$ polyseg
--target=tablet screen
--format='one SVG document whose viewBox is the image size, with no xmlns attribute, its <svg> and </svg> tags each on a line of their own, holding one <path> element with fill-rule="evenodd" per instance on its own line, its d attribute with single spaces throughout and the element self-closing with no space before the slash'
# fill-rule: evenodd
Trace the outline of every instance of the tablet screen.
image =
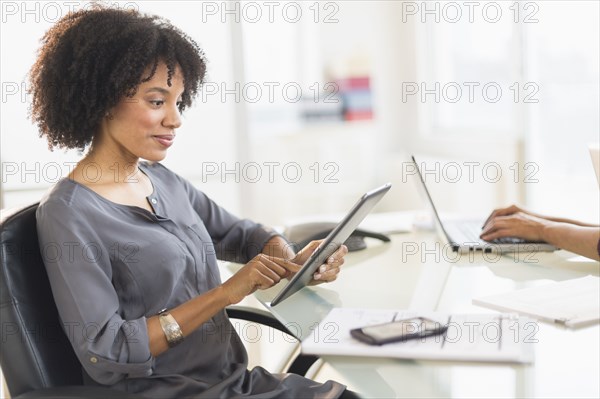
<svg viewBox="0 0 600 399">
<path fill-rule="evenodd" d="M 389 190 L 392 184 L 388 183 L 378 188 L 364 194 L 344 218 L 331 232 L 307 260 L 302 267 L 288 283 L 271 302 L 271 307 L 276 305 L 308 284 L 312 279 L 314 273 L 325 261 L 330 256 L 343 244 L 372 209 Z"/>
</svg>

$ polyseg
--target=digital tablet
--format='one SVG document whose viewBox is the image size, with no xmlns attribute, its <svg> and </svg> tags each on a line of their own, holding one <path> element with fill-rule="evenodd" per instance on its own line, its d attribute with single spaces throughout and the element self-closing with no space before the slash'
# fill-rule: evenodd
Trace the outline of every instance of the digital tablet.
<svg viewBox="0 0 600 399">
<path fill-rule="evenodd" d="M 370 211 L 391 188 L 391 184 L 389 183 L 364 194 L 343 219 L 330 233 L 307 260 L 302 267 L 276 296 L 271 302 L 271 306 L 275 306 L 308 284 L 312 279 L 315 272 L 350 236 Z"/>
</svg>

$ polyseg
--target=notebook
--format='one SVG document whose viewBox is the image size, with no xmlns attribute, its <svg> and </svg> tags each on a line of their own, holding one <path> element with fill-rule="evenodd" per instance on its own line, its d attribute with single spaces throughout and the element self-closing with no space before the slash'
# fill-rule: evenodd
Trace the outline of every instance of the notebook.
<svg viewBox="0 0 600 399">
<path fill-rule="evenodd" d="M 516 312 L 520 314 L 530 316 L 540 320 L 558 323 L 572 328 L 595 324 L 600 321 L 600 278 L 589 275 L 585 277 L 514 291 L 509 293 L 474 299 L 473 304 L 505 312 Z"/>
<path fill-rule="evenodd" d="M 403 310 L 345 308 L 334 308 L 321 322 L 311 327 L 311 334 L 301 342 L 302 353 L 318 355 L 372 357 L 433 360 L 491 362 L 530 363 L 534 362 L 534 345 L 537 340 L 536 334 L 538 330 L 536 322 L 526 317 L 517 317 L 513 315 L 493 314 L 460 314 L 452 315 L 435 312 L 419 312 Z M 449 325 L 445 334 L 376 346 L 366 344 L 353 338 L 350 333 L 351 329 L 419 316 Z"/>
</svg>

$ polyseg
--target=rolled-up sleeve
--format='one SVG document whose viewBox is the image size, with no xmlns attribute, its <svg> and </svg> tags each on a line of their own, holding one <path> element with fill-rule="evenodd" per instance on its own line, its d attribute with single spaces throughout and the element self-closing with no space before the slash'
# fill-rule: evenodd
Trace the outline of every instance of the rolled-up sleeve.
<svg viewBox="0 0 600 399">
<path fill-rule="evenodd" d="M 79 359 L 89 376 L 100 384 L 111 385 L 125 378 L 131 378 L 151 375 L 154 359 L 151 355 L 145 317 L 129 320 L 123 319 L 119 314 L 119 299 L 111 280 L 112 273 L 109 249 L 102 241 L 94 230 L 94 219 L 78 218 L 76 210 L 70 209 L 68 204 L 56 201 L 43 203 L 37 210 L 37 227 L 41 251 L 63 327 Z"/>
</svg>

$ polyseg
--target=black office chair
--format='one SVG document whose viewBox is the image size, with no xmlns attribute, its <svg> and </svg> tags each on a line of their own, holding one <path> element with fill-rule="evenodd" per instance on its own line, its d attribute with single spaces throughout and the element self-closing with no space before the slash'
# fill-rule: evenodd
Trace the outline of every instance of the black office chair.
<svg viewBox="0 0 600 399">
<path fill-rule="evenodd" d="M 76 398 L 141 398 L 141 396 L 102 387 L 83 386 L 82 367 L 60 325 L 58 314 L 39 249 L 35 215 L 37 203 L 8 214 L 3 214 L 0 223 L 0 304 L 1 338 L 0 363 L 9 391 L 13 398 L 41 398 L 45 397 Z M 268 312 L 252 308 L 236 307 L 227 309 L 230 317 L 252 321 L 272 327 L 293 336 L 291 332 Z M 318 358 L 300 354 L 286 371 L 303 375 Z"/>
</svg>

